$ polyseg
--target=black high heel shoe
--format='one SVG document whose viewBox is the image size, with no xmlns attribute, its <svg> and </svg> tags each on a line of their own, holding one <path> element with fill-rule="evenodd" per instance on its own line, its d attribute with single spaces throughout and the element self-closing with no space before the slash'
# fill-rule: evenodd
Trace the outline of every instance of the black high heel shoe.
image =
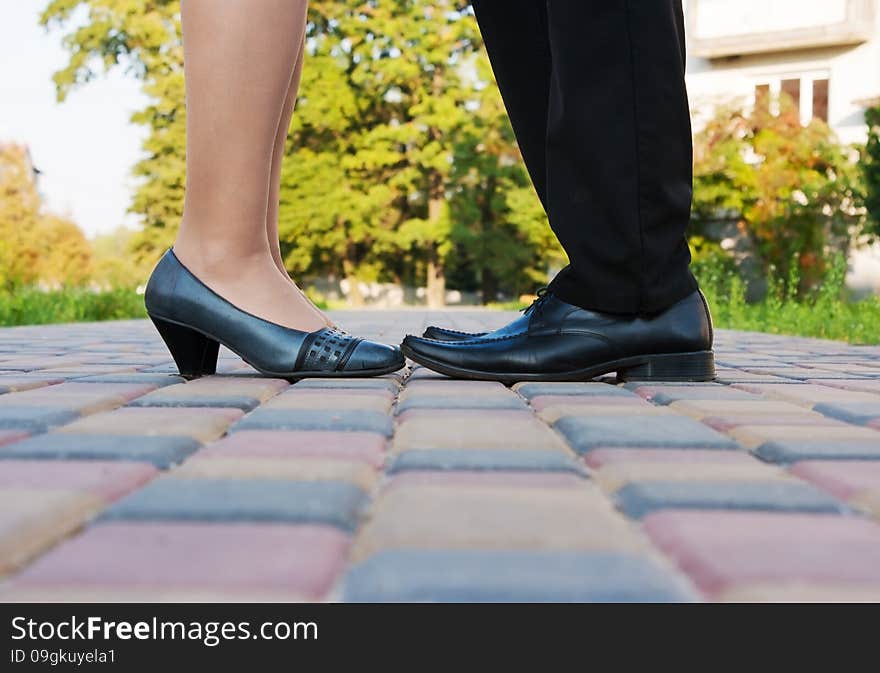
<svg viewBox="0 0 880 673">
<path fill-rule="evenodd" d="M 241 310 L 211 290 L 180 263 L 173 251 L 169 249 L 155 268 L 146 287 L 145 302 L 148 314 L 168 347 L 182 376 L 192 378 L 215 373 L 219 346 L 223 344 L 263 374 L 283 378 L 346 377 L 367 377 L 390 373 L 403 367 L 406 361 L 398 348 L 354 337 L 334 328 L 324 328 L 315 332 L 304 332 L 273 323 Z"/>
</svg>

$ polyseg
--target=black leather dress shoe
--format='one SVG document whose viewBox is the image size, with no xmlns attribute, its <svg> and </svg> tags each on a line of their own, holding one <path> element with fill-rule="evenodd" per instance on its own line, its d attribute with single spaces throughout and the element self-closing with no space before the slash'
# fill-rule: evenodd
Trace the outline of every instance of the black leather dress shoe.
<svg viewBox="0 0 880 673">
<path fill-rule="evenodd" d="M 620 380 L 707 381 L 714 379 L 713 333 L 710 313 L 703 294 L 697 291 L 661 313 L 649 316 L 624 316 L 594 312 L 564 302 L 549 292 L 540 297 L 522 316 L 501 330 L 471 340 L 443 341 L 407 336 L 402 345 L 403 353 L 416 362 L 438 372 L 454 377 L 507 382 L 526 381 L 582 381 L 616 371 Z"/>
<path fill-rule="evenodd" d="M 192 378 L 215 373 L 218 355 L 219 344 L 223 344 L 260 372 L 270 376 L 293 379 L 320 377 L 365 377 L 389 373 L 404 367 L 405 361 L 398 348 L 360 339 L 333 328 L 326 328 L 313 332 L 295 330 L 262 319 L 238 308 L 212 291 L 182 265 L 170 249 L 161 259 L 147 284 L 145 300 L 147 311 L 169 349 L 183 377 Z"/>
<path fill-rule="evenodd" d="M 528 307 L 522 310 L 523 316 L 492 332 L 474 333 L 469 333 L 451 330 L 435 326 L 428 326 L 422 334 L 423 338 L 435 340 L 452 342 L 465 341 L 487 337 L 497 337 L 517 334 L 527 330 L 532 310 L 541 305 L 545 296 L 549 293 L 549 289 L 545 287 L 538 290 L 536 300 Z"/>
</svg>

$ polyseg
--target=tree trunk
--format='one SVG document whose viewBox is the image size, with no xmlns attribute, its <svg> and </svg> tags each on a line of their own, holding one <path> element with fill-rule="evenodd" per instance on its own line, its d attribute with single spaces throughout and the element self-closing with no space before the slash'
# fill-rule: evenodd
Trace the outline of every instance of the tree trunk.
<svg viewBox="0 0 880 673">
<path fill-rule="evenodd" d="M 349 304 L 355 308 L 362 308 L 365 304 L 365 299 L 360 290 L 359 281 L 355 273 L 355 264 L 349 259 L 343 259 L 343 268 L 344 276 L 348 282 L 350 289 L 347 299 Z"/>
<path fill-rule="evenodd" d="M 436 244 L 430 244 L 429 249 L 427 265 L 427 304 L 429 308 L 441 308 L 445 306 L 446 283 L 445 274 L 445 270 L 439 258 Z"/>
<path fill-rule="evenodd" d="M 490 269 L 483 267 L 481 275 L 481 296 L 483 304 L 487 304 L 496 301 L 498 292 L 498 286 L 497 279 Z"/>
</svg>

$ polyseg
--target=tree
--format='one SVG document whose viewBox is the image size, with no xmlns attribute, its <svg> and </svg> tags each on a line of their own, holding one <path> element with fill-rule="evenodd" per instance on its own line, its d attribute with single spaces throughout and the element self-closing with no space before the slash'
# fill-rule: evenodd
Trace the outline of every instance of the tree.
<svg viewBox="0 0 880 673">
<path fill-rule="evenodd" d="M 89 278 L 91 254 L 88 242 L 80 229 L 68 219 L 45 211 L 37 187 L 34 171 L 27 148 L 21 145 L 7 144 L 0 146 L 0 288 L 8 291 L 39 282 L 54 287 L 84 284 Z"/>
<path fill-rule="evenodd" d="M 880 103 L 866 110 L 865 119 L 868 126 L 868 135 L 862 163 L 865 188 L 865 204 L 867 211 L 871 234 L 880 235 Z"/>
<path fill-rule="evenodd" d="M 790 100 L 782 99 L 780 113 L 775 116 L 760 106 L 749 112 L 731 108 L 723 109 L 696 135 L 695 152 L 694 202 L 691 229 L 696 236 L 705 234 L 707 224 L 722 217 L 735 218 L 739 232 L 750 240 L 765 271 L 773 267 L 784 277 L 799 277 L 802 292 L 814 287 L 823 277 L 834 254 L 848 251 L 853 236 L 863 231 L 864 220 L 859 207 L 858 171 L 848 149 L 840 144 L 828 126 L 818 119 L 803 127 Z M 793 259 L 800 266 L 792 274 Z"/>
</svg>

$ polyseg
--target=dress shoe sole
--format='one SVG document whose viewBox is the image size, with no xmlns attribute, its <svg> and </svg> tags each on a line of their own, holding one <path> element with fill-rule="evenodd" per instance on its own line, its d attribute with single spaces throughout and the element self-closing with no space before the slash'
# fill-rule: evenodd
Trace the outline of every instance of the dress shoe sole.
<svg viewBox="0 0 880 673">
<path fill-rule="evenodd" d="M 182 377 L 188 379 L 194 379 L 202 376 L 215 374 L 219 345 L 223 345 L 234 352 L 224 341 L 200 329 L 166 318 L 150 314 L 151 319 L 168 347 Z M 402 356 L 399 362 L 384 368 L 343 371 L 274 372 L 257 367 L 242 357 L 245 362 L 265 376 L 293 381 L 308 378 L 365 378 L 379 376 L 397 371 L 405 366 L 405 360 Z"/>
<path fill-rule="evenodd" d="M 414 352 L 405 342 L 401 348 L 405 356 L 434 371 L 456 378 L 496 381 L 507 383 L 526 381 L 548 382 L 553 381 L 586 381 L 617 371 L 619 381 L 707 382 L 715 379 L 714 351 L 636 356 L 598 364 L 591 367 L 567 372 L 549 373 L 522 373 L 494 372 L 457 367 Z"/>
</svg>

